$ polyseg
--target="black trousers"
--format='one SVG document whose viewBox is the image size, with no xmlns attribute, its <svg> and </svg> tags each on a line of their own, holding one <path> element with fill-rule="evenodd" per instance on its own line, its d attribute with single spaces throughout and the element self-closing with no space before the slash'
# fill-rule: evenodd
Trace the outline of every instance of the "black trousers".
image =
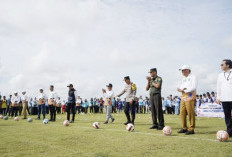
<svg viewBox="0 0 232 157">
<path fill-rule="evenodd" d="M 225 118 L 225 122 L 227 127 L 227 131 L 230 136 L 232 136 L 232 121 L 231 116 L 232 106 L 232 102 L 222 102 L 222 104 L 224 112 Z"/>
<path fill-rule="evenodd" d="M 13 117 L 15 115 L 16 118 L 18 113 L 19 107 L 11 107 L 12 108 L 11 117 Z"/>
<path fill-rule="evenodd" d="M 27 106 L 27 110 L 29 115 L 30 115 L 30 111 L 28 105 Z"/>
<path fill-rule="evenodd" d="M 152 115 L 153 125 L 157 126 L 160 125 L 158 126 L 164 127 L 164 120 L 162 107 L 162 103 L 161 94 L 155 94 L 150 96 L 151 108 Z M 158 117 L 159 124 L 158 124 L 157 119 Z"/>
<path fill-rule="evenodd" d="M 131 102 L 126 102 L 124 110 L 127 120 L 127 122 L 131 122 L 134 123 L 135 117 L 135 109 L 136 105 L 135 107 L 135 102 L 134 100 L 132 104 L 129 103 Z M 130 116 L 130 111 L 131 113 L 131 119 Z M 132 122 L 131 120 L 132 117 Z"/>
<path fill-rule="evenodd" d="M 54 120 L 55 122 L 56 118 L 56 111 L 55 106 L 51 105 L 49 105 L 50 115 L 50 120 Z"/>
<path fill-rule="evenodd" d="M 79 115 L 81 112 L 81 106 L 76 106 L 76 110 L 78 113 Z M 67 109 L 66 107 L 66 111 L 67 113 Z"/>
<path fill-rule="evenodd" d="M 67 106 L 66 110 L 67 114 L 67 119 L 69 122 L 70 118 L 70 110 L 72 114 L 72 121 L 76 120 L 75 119 L 75 112 L 76 114 L 75 108 L 76 104 L 74 103 L 68 103 Z"/>
<path fill-rule="evenodd" d="M 7 107 L 6 115 L 7 113 L 10 117 L 10 112 L 11 108 L 12 107 L 8 106 Z"/>
<path fill-rule="evenodd" d="M 21 117 L 23 106 L 22 108 L 22 104 L 21 103 L 18 109 L 19 110 L 19 114 Z"/>
<path fill-rule="evenodd" d="M 90 106 L 90 113 L 93 113 L 93 106 Z"/>
</svg>

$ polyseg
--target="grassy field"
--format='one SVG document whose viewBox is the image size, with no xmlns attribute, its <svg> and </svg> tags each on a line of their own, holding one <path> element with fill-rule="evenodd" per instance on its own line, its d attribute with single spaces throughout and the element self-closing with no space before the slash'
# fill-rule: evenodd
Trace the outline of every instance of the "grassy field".
<svg viewBox="0 0 232 157">
<path fill-rule="evenodd" d="M 78 156 L 85 157 L 90 156 L 97 157 L 120 156 L 120 157 L 133 156 L 143 157 L 152 156 L 212 156 L 232 156 L 232 141 L 230 138 L 229 142 L 217 142 L 215 135 L 218 130 L 225 130 L 225 126 L 224 119 L 212 118 L 196 118 L 196 134 L 188 136 L 176 134 L 180 127 L 180 117 L 175 115 L 165 115 L 165 121 L 166 125 L 171 126 L 173 130 L 172 136 L 163 136 L 161 131 L 147 129 L 152 125 L 150 114 L 136 114 L 135 131 L 133 132 L 127 132 L 124 125 L 122 123 L 126 121 L 125 116 L 122 112 L 121 114 L 112 114 L 116 119 L 115 123 L 104 125 L 105 114 L 95 114 L 77 115 L 75 123 L 68 127 L 63 126 L 63 122 L 65 119 L 65 115 L 57 115 L 57 122 L 51 122 L 46 125 L 42 124 L 42 120 L 35 120 L 36 116 L 28 116 L 34 119 L 32 123 L 29 123 L 21 117 L 19 121 L 15 121 L 10 118 L 7 120 L 0 119 L 0 157 L 11 156 L 44 156 L 48 157 L 53 156 Z M 96 121 L 101 122 L 101 129 L 96 129 L 92 128 L 92 123 Z"/>
</svg>

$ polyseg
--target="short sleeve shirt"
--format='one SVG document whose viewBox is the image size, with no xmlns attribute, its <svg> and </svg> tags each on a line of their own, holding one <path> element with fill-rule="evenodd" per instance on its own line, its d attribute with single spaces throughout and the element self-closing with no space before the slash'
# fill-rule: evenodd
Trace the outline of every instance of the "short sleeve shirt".
<svg viewBox="0 0 232 157">
<path fill-rule="evenodd" d="M 153 78 L 151 79 L 149 87 L 150 87 L 150 95 L 161 93 L 161 87 L 159 88 L 154 87 L 152 84 L 152 82 L 154 82 L 161 85 L 162 87 L 162 78 L 158 76 L 155 78 Z"/>
</svg>

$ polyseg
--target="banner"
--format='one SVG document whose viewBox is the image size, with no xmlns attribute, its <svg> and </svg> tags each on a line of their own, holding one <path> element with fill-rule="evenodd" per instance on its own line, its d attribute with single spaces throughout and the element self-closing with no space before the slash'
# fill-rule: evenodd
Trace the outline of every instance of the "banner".
<svg viewBox="0 0 232 157">
<path fill-rule="evenodd" d="M 215 103 L 203 103 L 205 104 L 201 104 L 201 106 L 196 108 L 197 116 L 200 117 L 213 117 L 224 118 L 224 112 L 222 106 L 223 105 L 219 105 Z"/>
</svg>

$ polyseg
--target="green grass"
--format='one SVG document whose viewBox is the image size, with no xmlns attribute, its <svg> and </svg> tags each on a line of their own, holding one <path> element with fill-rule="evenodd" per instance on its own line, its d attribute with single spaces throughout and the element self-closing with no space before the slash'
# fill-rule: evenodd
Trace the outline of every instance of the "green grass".
<svg viewBox="0 0 232 157">
<path fill-rule="evenodd" d="M 215 135 L 218 130 L 225 130 L 225 124 L 224 119 L 212 118 L 196 118 L 196 134 L 188 136 L 176 133 L 180 128 L 180 117 L 175 115 L 165 115 L 165 124 L 172 127 L 173 131 L 172 136 L 163 136 L 161 131 L 147 129 L 152 125 L 150 114 L 137 114 L 135 124 L 135 132 L 127 132 L 124 125 L 122 123 L 126 121 L 125 116 L 122 112 L 121 114 L 112 114 L 116 119 L 115 123 L 113 124 L 104 125 L 105 118 L 105 114 L 95 114 L 77 115 L 75 123 L 68 127 L 62 126 L 66 116 L 64 115 L 57 115 L 57 122 L 51 122 L 46 125 L 42 124 L 42 120 L 33 120 L 32 124 L 21 118 L 18 122 L 10 118 L 7 120 L 0 119 L 0 157 L 9 156 L 44 156 L 48 157 L 55 156 L 78 156 L 85 157 L 90 156 L 97 157 L 120 156 L 120 157 L 133 156 L 143 157 L 152 156 L 219 156 L 232 156 L 232 143 L 231 139 L 227 142 L 217 142 Z M 92 128 L 92 123 L 96 121 L 101 122 L 101 129 L 96 129 Z M 35 119 L 35 116 L 28 116 Z"/>
</svg>

